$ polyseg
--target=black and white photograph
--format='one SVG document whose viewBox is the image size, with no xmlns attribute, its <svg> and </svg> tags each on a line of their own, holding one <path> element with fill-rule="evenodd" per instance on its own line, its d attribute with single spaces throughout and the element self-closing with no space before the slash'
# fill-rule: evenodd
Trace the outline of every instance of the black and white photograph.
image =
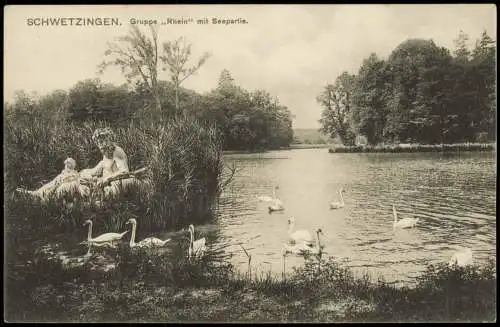
<svg viewBox="0 0 500 327">
<path fill-rule="evenodd" d="M 497 87 L 496 4 L 465 4 L 336 4 L 14 5 L 4 6 L 4 322 L 14 323 L 328 323 L 493 322 L 497 319 L 496 184 Z"/>
</svg>

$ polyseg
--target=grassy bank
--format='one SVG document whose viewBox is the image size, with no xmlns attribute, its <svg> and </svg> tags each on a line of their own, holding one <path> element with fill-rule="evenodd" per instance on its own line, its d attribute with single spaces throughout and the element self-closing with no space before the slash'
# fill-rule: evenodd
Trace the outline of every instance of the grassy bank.
<svg viewBox="0 0 500 327">
<path fill-rule="evenodd" d="M 458 143 L 456 144 L 443 144 L 436 145 L 414 144 L 385 145 L 371 146 L 366 145 L 348 146 L 335 146 L 329 148 L 329 153 L 369 153 L 373 152 L 377 153 L 381 153 L 385 152 L 390 153 L 401 153 L 424 152 L 452 152 L 475 151 L 496 151 L 496 143 Z"/>
<path fill-rule="evenodd" d="M 11 322 L 18 321 L 141 322 L 214 321 L 281 322 L 341 322 L 364 321 L 378 322 L 441 321 L 493 321 L 496 317 L 496 281 L 495 264 L 491 262 L 483 267 L 451 268 L 444 265 L 429 266 L 419 279 L 416 286 L 411 288 L 398 288 L 380 280 L 374 281 L 366 275 L 362 278 L 355 278 L 351 271 L 332 259 L 322 260 L 319 270 L 317 259 L 308 259 L 303 267 L 292 272 L 284 279 L 272 277 L 268 275 L 250 279 L 236 273 L 215 254 L 209 252 L 204 260 L 190 263 L 181 254 L 186 248 L 179 244 L 179 251 L 169 256 L 141 252 L 133 254 L 125 248 L 119 250 L 121 262 L 114 271 L 106 273 L 93 271 L 87 266 L 71 273 L 54 264 L 44 264 L 40 261 L 25 270 L 23 282 L 9 282 L 7 290 L 9 296 L 6 309 L 6 319 Z"/>
<path fill-rule="evenodd" d="M 15 193 L 16 186 L 34 190 L 59 174 L 63 167 L 63 162 L 69 155 L 75 159 L 79 170 L 96 166 L 102 157 L 96 145 L 92 143 L 91 136 L 95 128 L 105 126 L 99 122 L 80 124 L 39 120 L 25 121 L 7 118 L 4 124 L 4 142 L 5 164 L 4 174 L 5 210 L 5 241 L 7 288 L 15 291 L 4 299 L 16 308 L 22 308 L 26 298 L 19 299 L 16 294 L 17 290 L 34 287 L 50 287 L 52 281 L 64 281 L 71 273 L 54 270 L 43 265 L 35 280 L 29 278 L 29 265 L 36 261 L 41 248 L 49 243 L 62 242 L 64 246 L 78 251 L 78 243 L 86 238 L 86 229 L 81 226 L 85 220 L 92 219 L 94 223 L 93 235 L 128 229 L 125 223 L 129 218 L 136 218 L 138 222 L 137 239 L 167 231 L 177 231 L 191 223 L 195 224 L 207 221 L 212 218 L 217 205 L 217 200 L 226 177 L 222 157 L 222 145 L 214 129 L 190 118 L 177 118 L 164 123 L 146 123 L 115 129 L 117 144 L 126 151 L 130 170 L 147 167 L 147 173 L 137 187 L 126 189 L 117 197 L 97 205 L 95 201 L 86 201 L 78 197 L 69 204 L 55 199 L 43 203 Z"/>
</svg>

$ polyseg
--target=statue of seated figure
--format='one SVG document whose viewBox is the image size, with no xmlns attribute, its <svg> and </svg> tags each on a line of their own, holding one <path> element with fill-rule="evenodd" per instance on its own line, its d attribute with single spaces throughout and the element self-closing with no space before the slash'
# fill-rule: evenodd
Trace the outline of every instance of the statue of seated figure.
<svg viewBox="0 0 500 327">
<path fill-rule="evenodd" d="M 79 195 L 83 197 L 88 196 L 90 190 L 88 186 L 82 185 L 80 183 L 80 176 L 76 168 L 76 164 L 75 160 L 71 158 L 67 158 L 64 162 L 65 168 L 53 180 L 45 184 L 36 190 L 27 190 L 23 188 L 17 188 L 16 191 L 32 196 L 46 202 L 51 197 L 59 199 L 69 194 L 71 196 Z"/>
</svg>

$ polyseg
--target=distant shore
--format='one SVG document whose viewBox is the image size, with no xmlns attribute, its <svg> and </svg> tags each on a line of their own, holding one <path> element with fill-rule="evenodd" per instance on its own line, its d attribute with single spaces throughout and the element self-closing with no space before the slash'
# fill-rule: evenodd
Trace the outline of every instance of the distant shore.
<svg viewBox="0 0 500 327">
<path fill-rule="evenodd" d="M 377 152 L 400 153 L 423 152 L 454 152 L 477 151 L 496 151 L 496 143 L 456 143 L 454 144 L 439 144 L 435 145 L 417 144 L 399 144 L 375 146 L 362 145 L 350 146 L 330 146 L 328 151 L 331 153 L 362 153 Z"/>
<path fill-rule="evenodd" d="M 226 150 L 222 152 L 225 154 L 238 154 L 263 153 L 268 151 L 281 150 L 306 149 L 328 149 L 328 153 L 400 153 L 423 152 L 458 152 L 481 151 L 486 151 L 488 152 L 496 150 L 496 143 L 457 143 L 455 144 L 440 144 L 436 145 L 414 144 L 379 145 L 375 146 L 363 145 L 349 146 L 326 144 L 292 144 L 288 147 L 279 149 L 265 150 L 267 149 L 251 150 Z"/>
</svg>

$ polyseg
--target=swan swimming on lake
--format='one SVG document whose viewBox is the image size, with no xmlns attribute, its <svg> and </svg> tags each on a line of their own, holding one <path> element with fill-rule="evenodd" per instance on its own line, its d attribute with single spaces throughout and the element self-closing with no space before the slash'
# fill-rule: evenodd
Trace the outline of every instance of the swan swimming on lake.
<svg viewBox="0 0 500 327">
<path fill-rule="evenodd" d="M 472 265 L 473 261 L 473 257 L 472 250 L 471 248 L 467 248 L 466 249 L 462 249 L 462 250 L 457 252 L 451 257 L 449 262 L 449 266 L 452 267 L 456 265 L 460 267 L 464 267 L 470 265 Z"/>
<path fill-rule="evenodd" d="M 330 209 L 339 209 L 344 207 L 345 205 L 342 192 L 343 194 L 345 191 L 345 190 L 341 188 L 339 191 L 341 202 L 331 202 L 330 205 Z"/>
<path fill-rule="evenodd" d="M 411 228 L 415 226 L 419 220 L 419 218 L 405 218 L 398 221 L 397 211 L 394 203 L 393 205 L 393 214 L 394 218 L 393 227 L 396 228 Z"/>
<path fill-rule="evenodd" d="M 276 190 L 279 189 L 279 186 L 275 186 L 273 190 L 273 197 L 263 196 L 259 197 L 260 202 L 261 201 L 272 202 L 268 207 L 269 214 L 270 213 L 278 211 L 284 211 L 284 206 L 283 202 L 279 199 L 277 198 L 276 194 Z"/>
<path fill-rule="evenodd" d="M 284 205 L 282 201 L 278 199 L 275 199 L 273 203 L 269 206 L 268 207 L 269 213 L 277 211 L 283 211 L 285 210 Z"/>
<path fill-rule="evenodd" d="M 130 242 L 130 246 L 131 248 L 138 247 L 142 248 L 147 247 L 149 248 L 154 247 L 159 247 L 163 246 L 171 240 L 170 238 L 165 240 L 163 240 L 153 237 L 146 238 L 136 244 L 135 240 L 137 223 L 136 219 L 132 218 L 128 220 L 126 224 L 132 224 L 132 232 Z"/>
<path fill-rule="evenodd" d="M 313 246 L 314 244 L 314 239 L 310 232 L 306 230 L 300 230 L 294 231 L 295 224 L 295 220 L 293 216 L 288 219 L 288 233 L 290 240 L 292 244 L 299 244 L 299 245 L 303 244 L 307 246 Z"/>
<path fill-rule="evenodd" d="M 198 257 L 203 256 L 206 250 L 206 238 L 204 237 L 197 240 L 194 240 L 194 225 L 190 224 L 189 226 L 190 238 L 190 244 L 188 252 L 188 258 L 191 260 L 192 257 Z"/>
<path fill-rule="evenodd" d="M 316 230 L 316 246 L 309 245 L 305 243 L 301 243 L 294 245 L 285 244 L 282 252 L 284 255 L 289 254 L 301 255 L 305 255 L 309 254 L 316 255 L 320 254 L 323 249 L 323 247 L 321 244 L 319 234 L 323 235 L 323 232 L 321 228 L 320 228 Z"/>
</svg>

